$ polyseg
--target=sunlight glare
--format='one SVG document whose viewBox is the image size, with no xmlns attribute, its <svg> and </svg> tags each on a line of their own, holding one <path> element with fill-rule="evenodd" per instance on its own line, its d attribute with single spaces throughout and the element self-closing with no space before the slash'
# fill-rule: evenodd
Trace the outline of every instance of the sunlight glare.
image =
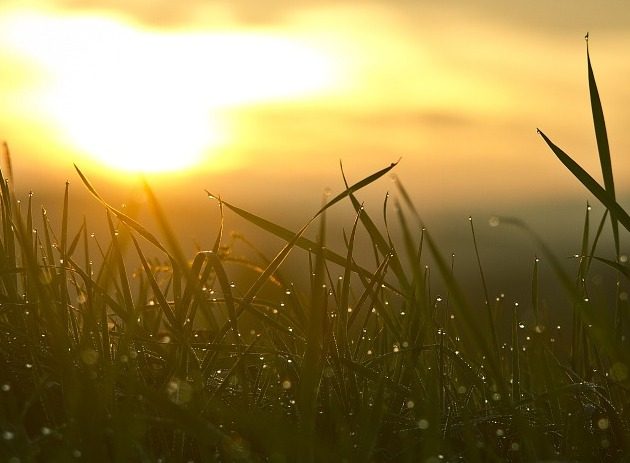
<svg viewBox="0 0 630 463">
<path fill-rule="evenodd" d="M 0 40 L 38 67 L 45 76 L 34 88 L 29 88 L 39 116 L 54 124 L 73 149 L 116 170 L 150 172 L 178 170 L 191 167 L 212 156 L 213 150 L 226 143 L 230 136 L 228 124 L 221 118 L 221 111 L 237 106 L 314 97 L 334 87 L 338 78 L 338 64 L 331 53 L 295 39 L 278 35 L 255 33 L 164 32 L 141 27 L 114 17 L 80 16 L 57 16 L 31 12 L 22 12 L 6 16 L 1 22 Z"/>
</svg>

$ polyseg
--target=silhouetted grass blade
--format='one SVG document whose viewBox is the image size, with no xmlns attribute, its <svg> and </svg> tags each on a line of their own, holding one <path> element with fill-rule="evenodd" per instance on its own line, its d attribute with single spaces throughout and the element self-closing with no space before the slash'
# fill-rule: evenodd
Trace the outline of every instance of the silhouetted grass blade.
<svg viewBox="0 0 630 463">
<path fill-rule="evenodd" d="M 567 154 L 550 140 L 542 131 L 538 130 L 538 132 L 557 157 L 569 170 L 603 205 L 609 209 L 611 213 L 615 213 L 620 223 L 630 232 L 630 217 L 626 211 L 611 197 L 605 189 L 601 187 L 597 181 L 589 174 Z"/>
<path fill-rule="evenodd" d="M 80 170 L 75 163 L 75 168 L 81 179 L 88 190 L 95 198 L 116 216 L 116 217 L 136 231 L 148 241 L 166 254 L 169 255 L 167 250 L 157 238 L 136 221 L 130 217 L 113 207 L 103 199 Z"/>
<path fill-rule="evenodd" d="M 608 139 L 605 121 L 601 102 L 591 62 L 588 44 L 588 33 L 586 37 L 589 90 L 592 114 L 601 168 L 604 182 L 604 186 L 610 197 L 614 202 L 616 199 L 613 172 Z M 616 254 L 618 259 L 620 245 L 619 240 L 618 225 L 615 211 L 611 211 L 611 221 Z"/>
</svg>

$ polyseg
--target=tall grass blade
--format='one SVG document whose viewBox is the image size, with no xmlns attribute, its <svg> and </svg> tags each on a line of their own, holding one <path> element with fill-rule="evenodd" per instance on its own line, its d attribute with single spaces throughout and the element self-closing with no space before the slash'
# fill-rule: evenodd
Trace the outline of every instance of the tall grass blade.
<svg viewBox="0 0 630 463">
<path fill-rule="evenodd" d="M 141 261 L 142 266 L 153 291 L 153 294 L 159 306 L 166 317 L 172 330 L 176 334 L 181 335 L 176 316 L 169 304 L 161 288 L 155 279 L 151 267 L 143 253 L 136 238 L 131 234 L 131 238 L 138 255 Z M 130 293 L 127 297 L 131 298 Z"/>
<path fill-rule="evenodd" d="M 2 158 L 4 166 L 2 166 L 6 168 L 7 176 L 6 180 L 12 185 L 14 180 L 13 175 L 11 156 L 9 147 L 7 143 L 3 141 L 2 146 Z M 1 177 L 3 181 L 5 177 Z"/>
<path fill-rule="evenodd" d="M 107 216 L 109 229 L 112 239 L 112 245 L 113 257 L 117 265 L 122 292 L 122 297 L 124 302 L 125 312 L 127 315 L 128 324 L 133 320 L 134 308 L 133 299 L 125 265 L 123 255 L 123 251 L 120 246 L 118 238 L 119 232 L 115 230 L 110 214 L 108 212 Z"/>
<path fill-rule="evenodd" d="M 605 121 L 600 97 L 590 59 L 588 35 L 586 35 L 587 57 L 588 71 L 589 91 L 593 120 L 597 143 L 600 163 L 604 182 L 604 187 L 612 201 L 616 200 L 614 181 L 609 145 Z M 611 221 L 616 255 L 616 259 L 619 259 L 620 246 L 618 224 L 615 211 L 611 210 Z"/>
<path fill-rule="evenodd" d="M 536 325 L 539 326 L 541 321 L 541 317 L 539 303 L 539 264 L 540 260 L 536 255 L 534 259 L 534 264 L 532 276 L 531 293 L 531 302 Z"/>
<path fill-rule="evenodd" d="M 490 299 L 487 285 L 479 253 L 475 231 L 472 216 L 469 216 L 469 220 L 476 259 L 481 280 L 484 297 L 484 303 L 486 308 L 489 326 L 492 337 L 493 346 L 496 352 L 499 352 L 499 344 L 493 315 L 490 303 Z"/>
<path fill-rule="evenodd" d="M 323 367 L 323 351 L 326 332 L 328 288 L 325 282 L 325 258 L 322 251 L 325 246 L 326 226 L 326 215 L 322 213 L 317 246 L 313 251 L 315 255 L 315 263 L 313 271 L 313 283 L 311 290 L 310 311 L 308 321 L 307 334 L 305 350 L 300 368 L 300 380 L 297 395 L 297 399 L 300 415 L 300 419 L 307 435 L 312 443 L 315 430 L 315 422 L 317 414 L 317 400 Z M 306 448 L 305 453 L 305 461 L 313 460 L 314 448 Z"/>
<path fill-rule="evenodd" d="M 340 321 L 339 328 L 339 334 L 342 356 L 346 358 L 350 357 L 350 348 L 348 342 L 348 311 L 350 307 L 349 299 L 350 293 L 350 286 L 352 273 L 353 255 L 356 231 L 359 221 L 361 210 L 356 215 L 347 245 L 347 254 L 340 294 L 340 300 L 338 305 L 339 317 Z"/>
</svg>

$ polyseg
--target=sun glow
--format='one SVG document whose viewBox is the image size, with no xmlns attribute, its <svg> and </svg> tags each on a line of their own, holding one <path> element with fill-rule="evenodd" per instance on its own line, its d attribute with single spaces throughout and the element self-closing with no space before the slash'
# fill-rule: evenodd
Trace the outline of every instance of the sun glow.
<svg viewBox="0 0 630 463">
<path fill-rule="evenodd" d="M 70 148 L 111 168 L 123 171 L 157 172 L 185 169 L 212 157 L 214 151 L 230 140 L 230 127 L 221 113 L 232 107 L 275 101 L 314 97 L 335 87 L 338 82 L 338 64 L 332 54 L 311 44 L 283 36 L 255 33 L 165 32 L 143 28 L 115 17 L 77 16 L 64 17 L 28 12 L 7 15 L 1 22 L 0 41 L 44 75 L 43 79 L 22 83 L 29 86 L 22 92 L 29 95 L 29 109 L 54 127 Z"/>
</svg>

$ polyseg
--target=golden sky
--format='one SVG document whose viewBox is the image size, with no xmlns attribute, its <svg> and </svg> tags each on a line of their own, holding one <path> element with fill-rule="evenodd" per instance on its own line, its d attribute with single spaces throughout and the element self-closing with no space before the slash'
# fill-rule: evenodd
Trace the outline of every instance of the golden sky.
<svg viewBox="0 0 630 463">
<path fill-rule="evenodd" d="M 77 180 L 71 164 L 76 163 L 92 178 L 111 184 L 136 178 L 129 171 L 166 171 L 170 177 L 201 191 L 210 177 L 229 191 L 281 190 L 341 188 L 337 163 L 341 159 L 353 179 L 365 175 L 403 157 L 396 173 L 416 196 L 447 201 L 483 203 L 540 199 L 550 195 L 576 195 L 582 191 L 535 134 L 538 126 L 599 178 L 588 95 L 584 33 L 591 33 L 591 54 L 607 120 L 614 166 L 619 173 L 630 170 L 630 85 L 630 8 L 621 0 L 493 1 L 266 1 L 67 0 L 3 1 L 0 8 L 0 137 L 10 144 L 18 183 Z M 617 188 L 629 191 L 621 176 Z"/>
</svg>

